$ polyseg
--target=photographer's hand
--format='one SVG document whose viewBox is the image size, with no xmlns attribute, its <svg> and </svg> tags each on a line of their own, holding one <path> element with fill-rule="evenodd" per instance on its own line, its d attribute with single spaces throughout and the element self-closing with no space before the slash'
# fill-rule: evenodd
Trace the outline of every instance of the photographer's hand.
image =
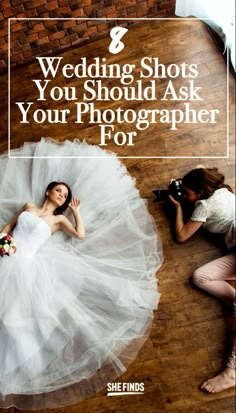
<svg viewBox="0 0 236 413">
<path fill-rule="evenodd" d="M 176 209 L 180 207 L 182 210 L 181 204 L 177 201 L 170 195 L 169 194 L 169 198 L 171 202 L 176 208 Z"/>
</svg>

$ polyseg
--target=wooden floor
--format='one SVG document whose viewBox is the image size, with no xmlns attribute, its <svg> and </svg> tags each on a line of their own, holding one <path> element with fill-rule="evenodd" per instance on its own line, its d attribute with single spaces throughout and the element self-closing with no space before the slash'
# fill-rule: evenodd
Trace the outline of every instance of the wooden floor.
<svg viewBox="0 0 236 413">
<path fill-rule="evenodd" d="M 150 336 L 127 372 L 116 381 L 121 382 L 145 382 L 145 395 L 107 397 L 106 389 L 77 405 L 53 410 L 56 413 L 138 413 L 234 413 L 234 388 L 217 395 L 206 395 L 198 389 L 198 384 L 204 379 L 214 375 L 221 370 L 229 350 L 226 344 L 230 328 L 231 317 L 219 302 L 191 285 L 190 278 L 195 268 L 221 255 L 221 251 L 216 239 L 201 231 L 184 244 L 179 245 L 174 242 L 170 228 L 170 221 L 165 211 L 164 204 L 153 204 L 152 190 L 158 187 L 165 187 L 170 178 L 181 176 L 200 162 L 209 167 L 216 166 L 224 173 L 229 184 L 234 185 L 235 148 L 233 130 L 234 106 L 234 78 L 229 73 L 230 153 L 229 158 L 222 158 L 226 153 L 226 63 L 219 46 L 212 37 L 205 25 L 199 21 L 164 21 L 144 23 L 129 30 L 126 39 L 126 48 L 122 58 L 124 63 L 135 63 L 143 56 L 157 56 L 165 64 L 187 62 L 195 62 L 199 64 L 199 85 L 203 87 L 206 108 L 219 108 L 222 115 L 216 127 L 203 125 L 195 127 L 187 126 L 172 133 L 166 125 L 156 124 L 140 134 L 132 151 L 124 147 L 117 148 L 112 142 L 107 147 L 120 155 L 151 156 L 196 156 L 196 159 L 121 159 L 136 180 L 141 196 L 148 199 L 150 212 L 155 219 L 163 244 L 165 261 L 158 274 L 161 297 L 159 308 L 156 312 Z M 28 125 L 19 128 L 19 115 L 12 102 L 11 135 L 11 146 L 16 147 L 26 141 L 39 140 L 41 136 L 50 136 L 58 140 L 79 138 L 98 145 L 100 137 L 98 125 L 77 125 L 71 122 L 70 127 L 61 125 L 44 126 Z M 39 78 L 39 64 L 32 64 L 14 71 L 11 77 L 11 101 L 32 101 L 36 100 L 36 88 L 29 79 Z M 106 56 L 108 61 L 115 61 L 119 57 L 111 57 L 107 51 L 109 39 L 103 39 L 81 48 L 72 49 L 64 54 L 64 60 L 75 64 L 80 56 Z M 1 76 L 0 125 L 0 153 L 7 149 L 7 76 Z M 217 159 L 200 159 L 204 155 L 222 157 Z M 78 86 L 80 81 L 73 79 L 68 84 Z M 7 411 L 14 412 L 18 410 L 12 408 Z M 107 104 L 103 102 L 101 108 L 105 108 Z M 133 45 L 137 44 L 135 51 Z"/>
</svg>

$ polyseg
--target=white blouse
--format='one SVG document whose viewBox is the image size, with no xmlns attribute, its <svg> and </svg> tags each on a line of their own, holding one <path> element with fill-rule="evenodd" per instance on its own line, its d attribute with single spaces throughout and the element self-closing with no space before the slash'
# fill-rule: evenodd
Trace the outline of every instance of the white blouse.
<svg viewBox="0 0 236 413">
<path fill-rule="evenodd" d="M 235 195 L 226 188 L 220 188 L 213 193 L 208 199 L 200 200 L 195 203 L 195 209 L 190 220 L 194 221 L 203 222 L 203 227 L 207 229 L 210 232 L 214 233 L 225 234 L 225 242 L 226 246 L 230 249 L 236 245 L 236 236 L 235 213 Z"/>
</svg>

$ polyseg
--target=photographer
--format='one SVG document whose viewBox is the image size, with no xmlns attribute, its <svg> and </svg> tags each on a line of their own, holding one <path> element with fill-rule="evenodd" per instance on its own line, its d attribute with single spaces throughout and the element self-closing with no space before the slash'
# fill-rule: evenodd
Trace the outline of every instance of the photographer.
<svg viewBox="0 0 236 413">
<path fill-rule="evenodd" d="M 187 240 L 202 226 L 210 232 L 214 233 L 223 234 L 226 247 L 231 253 L 213 261 L 199 268 L 194 272 L 193 279 L 194 283 L 199 287 L 228 304 L 231 308 L 235 308 L 235 289 L 225 280 L 235 280 L 235 255 L 233 251 L 236 242 L 235 235 L 236 231 L 235 220 L 235 196 L 232 190 L 229 186 L 224 184 L 224 177 L 216 168 L 212 169 L 208 169 L 201 166 L 192 170 L 182 178 L 182 190 L 184 199 L 189 203 L 194 203 L 195 208 L 191 217 L 185 224 L 184 222 L 182 205 L 170 194 L 169 199 L 176 209 L 175 226 L 176 237 L 179 242 L 183 242 Z M 235 370 L 236 364 L 235 337 L 233 348 L 225 369 L 217 376 L 203 382 L 199 388 L 210 393 L 217 393 L 222 391 L 235 385 Z"/>
</svg>

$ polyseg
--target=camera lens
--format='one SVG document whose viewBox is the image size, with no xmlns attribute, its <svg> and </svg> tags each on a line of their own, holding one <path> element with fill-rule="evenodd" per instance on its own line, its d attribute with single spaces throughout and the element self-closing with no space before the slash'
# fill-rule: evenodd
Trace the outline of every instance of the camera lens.
<svg viewBox="0 0 236 413">
<path fill-rule="evenodd" d="M 157 202 L 164 201 L 168 198 L 168 191 L 166 190 L 157 190 L 153 191 L 153 192 L 155 196 L 155 198 L 153 202 Z"/>
</svg>

